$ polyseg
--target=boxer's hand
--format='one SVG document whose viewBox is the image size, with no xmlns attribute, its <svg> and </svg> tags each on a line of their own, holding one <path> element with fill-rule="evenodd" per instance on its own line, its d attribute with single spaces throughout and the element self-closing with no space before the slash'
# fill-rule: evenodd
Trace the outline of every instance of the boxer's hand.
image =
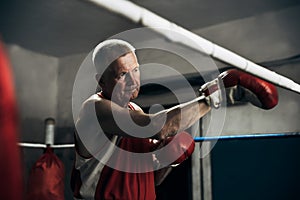
<svg viewBox="0 0 300 200">
<path fill-rule="evenodd" d="M 258 107 L 265 109 L 270 109 L 276 106 L 278 102 L 278 95 L 276 87 L 272 84 L 245 72 L 234 69 L 223 72 L 216 79 L 203 85 L 200 90 L 201 93 L 208 97 L 208 103 L 216 108 L 221 104 L 222 98 L 220 87 L 220 81 L 222 81 L 224 85 L 226 94 L 227 102 L 228 105 L 232 105 L 241 102 L 249 102 Z"/>
<path fill-rule="evenodd" d="M 193 138 L 189 133 L 185 132 L 181 132 L 174 136 L 166 138 L 163 142 L 164 143 L 162 151 L 158 154 L 156 156 L 157 160 L 161 163 L 170 163 L 170 165 L 176 165 L 181 163 L 187 159 L 193 152 L 194 151 L 195 143 Z"/>
</svg>

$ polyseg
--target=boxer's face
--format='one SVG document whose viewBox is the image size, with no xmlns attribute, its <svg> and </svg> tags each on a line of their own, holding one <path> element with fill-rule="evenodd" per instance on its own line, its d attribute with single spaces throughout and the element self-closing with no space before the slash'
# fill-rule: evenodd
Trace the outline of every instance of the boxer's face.
<svg viewBox="0 0 300 200">
<path fill-rule="evenodd" d="M 114 61 L 103 78 L 103 81 L 99 82 L 105 96 L 121 106 L 126 107 L 128 103 L 128 101 L 137 97 L 139 92 L 140 86 L 140 76 L 139 65 L 136 57 L 134 53 L 128 53 L 123 56 L 119 57 L 116 61 Z"/>
</svg>

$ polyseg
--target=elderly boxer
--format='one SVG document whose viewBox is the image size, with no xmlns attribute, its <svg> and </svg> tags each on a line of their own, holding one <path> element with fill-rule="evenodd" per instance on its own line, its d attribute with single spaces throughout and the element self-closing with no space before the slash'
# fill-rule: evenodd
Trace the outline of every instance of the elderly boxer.
<svg viewBox="0 0 300 200">
<path fill-rule="evenodd" d="M 222 100 L 219 94 L 220 81 L 224 80 L 224 84 L 229 90 L 228 98 L 233 105 L 237 101 L 249 101 L 259 107 L 268 109 L 276 105 L 277 95 L 276 88 L 272 85 L 251 75 L 234 70 L 224 73 L 214 81 L 206 84 L 201 88 L 199 98 L 153 114 L 144 113 L 140 107 L 130 100 L 137 98 L 140 87 L 140 69 L 134 47 L 125 41 L 114 39 L 101 42 L 94 50 L 92 58 L 97 71 L 96 79 L 102 91 L 95 94 L 84 102 L 78 119 L 76 123 L 76 158 L 72 178 L 72 186 L 75 199 L 155 199 L 155 184 L 161 183 L 171 167 L 182 162 L 192 154 L 194 147 L 193 139 L 188 133 L 183 132 L 211 110 L 211 107 L 217 108 Z M 111 148 L 112 145 L 133 153 L 150 153 L 167 145 L 168 149 L 143 160 L 131 160 L 124 157 L 121 151 Z M 92 137 L 97 133 L 100 141 L 94 141 L 96 145 L 95 151 L 91 150 L 82 138 L 86 136 Z M 115 166 L 125 165 L 127 170 L 121 170 L 101 161 L 103 157 L 108 163 L 113 159 Z M 94 115 L 97 119 L 98 128 L 90 123 Z M 168 163 L 169 165 L 162 168 L 156 166 Z M 172 157 L 169 162 L 165 162 L 166 157 Z M 131 171 L 130 168 L 144 170 Z M 101 141 L 109 140 L 109 144 Z"/>
</svg>

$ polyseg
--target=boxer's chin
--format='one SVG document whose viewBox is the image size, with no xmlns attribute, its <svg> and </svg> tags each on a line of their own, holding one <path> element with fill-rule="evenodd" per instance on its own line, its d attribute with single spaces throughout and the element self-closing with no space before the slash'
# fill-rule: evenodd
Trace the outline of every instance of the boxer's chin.
<svg viewBox="0 0 300 200">
<path fill-rule="evenodd" d="M 131 96 L 130 100 L 131 98 L 131 100 L 137 98 L 138 96 L 139 90 L 137 89 L 135 89 Z"/>
</svg>

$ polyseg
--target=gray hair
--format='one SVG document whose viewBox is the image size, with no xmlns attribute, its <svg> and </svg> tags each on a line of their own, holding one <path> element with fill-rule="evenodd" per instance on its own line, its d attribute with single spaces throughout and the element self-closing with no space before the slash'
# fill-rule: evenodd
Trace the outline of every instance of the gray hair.
<svg viewBox="0 0 300 200">
<path fill-rule="evenodd" d="M 128 53 L 134 53 L 135 49 L 132 45 L 127 42 L 123 40 L 117 39 L 110 39 L 102 42 L 97 45 L 94 50 L 92 54 L 92 61 L 96 69 L 97 73 L 102 75 L 107 68 L 117 59 L 122 56 Z"/>
</svg>

